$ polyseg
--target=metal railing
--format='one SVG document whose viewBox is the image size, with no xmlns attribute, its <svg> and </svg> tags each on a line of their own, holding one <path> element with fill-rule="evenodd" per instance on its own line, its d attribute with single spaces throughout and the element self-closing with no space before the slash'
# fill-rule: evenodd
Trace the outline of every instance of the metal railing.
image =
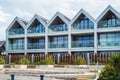
<svg viewBox="0 0 120 80">
<path fill-rule="evenodd" d="M 10 29 L 9 31 L 9 35 L 13 35 L 20 34 L 24 34 L 24 29 L 23 28 L 19 28 L 17 29 Z"/>
<path fill-rule="evenodd" d="M 80 44 L 78 41 L 72 41 L 72 47 L 94 47 L 94 42 L 86 42 L 88 43 L 84 42 Z"/>
<path fill-rule="evenodd" d="M 68 48 L 68 43 L 67 42 L 63 43 L 55 44 L 57 43 L 51 42 L 49 44 L 48 42 L 48 47 L 51 48 Z"/>
<path fill-rule="evenodd" d="M 59 32 L 64 31 L 68 31 L 67 25 L 65 24 L 61 24 L 59 25 L 53 25 L 49 26 L 48 32 Z"/>
<path fill-rule="evenodd" d="M 37 26 L 29 27 L 27 31 L 27 33 L 31 34 L 34 33 L 45 33 L 45 27 L 43 25 L 39 25 Z"/>
<path fill-rule="evenodd" d="M 24 49 L 24 45 L 11 44 L 9 44 L 9 48 L 7 49 L 12 50 L 23 50 Z"/>
<path fill-rule="evenodd" d="M 44 49 L 45 48 L 45 44 L 35 43 L 28 43 L 27 46 L 28 49 Z"/>
<path fill-rule="evenodd" d="M 102 21 L 98 22 L 98 28 L 107 28 L 116 27 L 120 27 L 120 22 L 115 24 L 108 24 L 108 21 Z"/>
<path fill-rule="evenodd" d="M 111 41 L 113 42 L 109 41 L 111 42 L 106 42 L 100 41 L 99 44 L 99 46 L 120 46 L 120 42 L 118 41 L 113 41 L 115 42 Z"/>
<path fill-rule="evenodd" d="M 72 28 L 72 30 L 80 30 L 89 29 L 93 29 L 94 27 L 94 25 L 85 26 L 81 26 L 81 24 L 79 23 L 75 23 Z"/>
</svg>

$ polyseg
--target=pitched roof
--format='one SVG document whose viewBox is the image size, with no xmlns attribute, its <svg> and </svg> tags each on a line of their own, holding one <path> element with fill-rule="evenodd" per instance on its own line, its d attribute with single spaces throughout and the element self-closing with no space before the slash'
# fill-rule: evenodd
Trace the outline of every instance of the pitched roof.
<svg viewBox="0 0 120 80">
<path fill-rule="evenodd" d="M 5 43 L 5 41 L 0 41 L 0 47 L 2 47 Z"/>
<path fill-rule="evenodd" d="M 69 25 L 70 19 L 65 16 L 61 13 L 60 12 L 56 12 L 56 13 L 49 22 L 48 25 L 48 26 L 58 17 L 68 25 Z"/>
<path fill-rule="evenodd" d="M 46 26 L 48 22 L 48 20 L 36 14 L 34 16 L 30 21 L 27 26 L 27 28 L 31 26 L 30 25 L 35 21 L 36 18 L 42 25 Z"/>
<path fill-rule="evenodd" d="M 75 16 L 72 20 L 71 23 L 72 25 L 74 23 L 76 19 L 78 19 L 81 14 L 83 14 L 89 18 L 90 20 L 94 22 L 95 20 L 90 14 L 83 9 L 80 9 L 80 10 Z"/>
<path fill-rule="evenodd" d="M 110 4 L 98 17 L 96 20 L 98 22 L 109 10 L 115 14 L 119 19 L 120 17 L 119 18 L 120 14 L 120 13 L 114 9 Z"/>
<path fill-rule="evenodd" d="M 22 18 L 18 17 L 19 21 L 20 19 L 26 26 L 28 23 L 28 21 Z"/>
</svg>

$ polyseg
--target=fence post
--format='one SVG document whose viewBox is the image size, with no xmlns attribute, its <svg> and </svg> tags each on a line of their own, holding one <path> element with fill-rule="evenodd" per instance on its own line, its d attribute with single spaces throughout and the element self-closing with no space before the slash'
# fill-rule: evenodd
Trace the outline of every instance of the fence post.
<svg viewBox="0 0 120 80">
<path fill-rule="evenodd" d="M 13 73 L 11 76 L 11 80 L 14 80 L 15 75 Z"/>
<path fill-rule="evenodd" d="M 90 63 L 89 53 L 87 53 L 87 65 L 91 64 Z"/>
<path fill-rule="evenodd" d="M 32 54 L 31 61 L 32 62 L 34 62 L 34 54 Z"/>
<path fill-rule="evenodd" d="M 57 64 L 61 63 L 60 62 L 60 53 L 58 53 L 57 56 Z"/>
<path fill-rule="evenodd" d="M 11 55 L 8 55 L 8 60 L 10 61 L 8 61 L 10 64 L 11 60 Z"/>
<path fill-rule="evenodd" d="M 44 80 L 44 75 L 40 75 L 40 80 Z"/>
</svg>

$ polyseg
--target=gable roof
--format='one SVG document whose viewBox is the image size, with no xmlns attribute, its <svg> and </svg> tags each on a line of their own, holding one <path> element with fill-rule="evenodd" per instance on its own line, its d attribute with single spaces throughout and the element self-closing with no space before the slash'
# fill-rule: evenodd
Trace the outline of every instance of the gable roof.
<svg viewBox="0 0 120 80">
<path fill-rule="evenodd" d="M 28 21 L 22 18 L 18 17 L 20 21 L 21 20 L 26 26 L 28 23 Z"/>
<path fill-rule="evenodd" d="M 13 26 L 16 21 L 24 28 L 26 27 L 26 25 L 24 21 L 23 23 L 23 19 L 18 17 L 15 17 L 13 21 L 11 23 L 6 30 L 8 30 Z"/>
<path fill-rule="evenodd" d="M 36 14 L 34 16 L 30 21 L 27 26 L 27 28 L 33 23 L 36 18 L 42 25 L 46 26 L 48 22 L 48 20 Z"/>
<path fill-rule="evenodd" d="M 69 25 L 70 19 L 63 15 L 62 13 L 58 12 L 52 17 L 53 18 L 49 21 L 48 26 L 50 26 L 53 21 L 58 17 L 64 22 L 68 25 Z"/>
<path fill-rule="evenodd" d="M 114 9 L 110 4 L 98 17 L 96 20 L 97 22 L 101 19 L 102 19 L 105 14 L 110 10 L 112 12 L 119 18 L 120 18 L 120 13 Z"/>
<path fill-rule="evenodd" d="M 72 25 L 74 23 L 76 19 L 78 19 L 81 14 L 84 14 L 86 16 L 93 22 L 95 21 L 95 19 L 83 9 L 80 9 L 80 10 L 75 16 L 72 20 L 71 23 Z"/>
<path fill-rule="evenodd" d="M 2 47 L 5 43 L 5 41 L 0 41 L 0 47 Z"/>
</svg>

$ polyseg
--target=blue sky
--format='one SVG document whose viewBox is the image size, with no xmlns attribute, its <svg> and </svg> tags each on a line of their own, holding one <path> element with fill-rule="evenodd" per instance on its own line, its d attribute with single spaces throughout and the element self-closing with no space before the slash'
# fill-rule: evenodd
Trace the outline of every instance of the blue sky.
<svg viewBox="0 0 120 80">
<path fill-rule="evenodd" d="M 58 0 L 60 1 L 56 0 L 0 0 L 0 40 L 4 40 L 6 39 L 5 32 L 6 29 L 14 18 L 17 16 L 28 20 L 28 21 L 35 15 L 33 14 L 37 14 L 46 18 L 49 20 L 53 17 L 54 14 L 58 11 L 62 13 L 66 16 L 70 18 L 71 20 L 74 17 L 81 8 L 85 9 L 90 15 L 96 19 L 107 6 L 110 5 L 118 11 L 120 12 L 120 0 Z"/>
</svg>

